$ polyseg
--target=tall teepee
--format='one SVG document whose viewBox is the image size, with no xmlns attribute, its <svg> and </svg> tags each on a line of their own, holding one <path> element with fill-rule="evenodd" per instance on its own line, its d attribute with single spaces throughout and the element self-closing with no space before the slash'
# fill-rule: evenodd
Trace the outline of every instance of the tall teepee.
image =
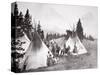
<svg viewBox="0 0 100 75">
<path fill-rule="evenodd" d="M 73 31 L 71 31 L 71 35 L 69 32 L 68 35 L 69 33 L 69 37 L 67 41 L 66 42 L 66 48 L 69 47 L 70 47 L 70 48 L 69 52 L 73 54 L 74 55 L 83 54 L 87 53 L 87 50 L 86 49 L 80 40 L 76 32 L 75 27 L 73 27 Z"/>
<path fill-rule="evenodd" d="M 70 30 L 71 33 L 67 33 L 69 34 L 69 37 L 67 41 L 66 42 L 66 47 L 70 47 L 69 53 L 70 52 L 74 55 L 83 54 L 87 53 L 87 50 L 86 49 L 80 40 L 76 32 L 76 28 L 74 24 L 71 32 Z"/>
<path fill-rule="evenodd" d="M 32 35 L 33 39 L 32 39 L 30 44 L 26 52 L 24 61 L 23 66 L 26 66 L 24 68 L 25 70 L 36 69 L 40 67 L 44 67 L 47 66 L 47 57 L 49 49 L 48 49 L 41 39 L 36 31 L 31 33 L 33 34 Z"/>
</svg>

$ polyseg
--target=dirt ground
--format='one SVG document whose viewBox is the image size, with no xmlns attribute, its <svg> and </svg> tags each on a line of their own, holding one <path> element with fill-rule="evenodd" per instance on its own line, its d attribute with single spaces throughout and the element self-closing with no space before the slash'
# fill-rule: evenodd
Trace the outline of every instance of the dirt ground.
<svg viewBox="0 0 100 75">
<path fill-rule="evenodd" d="M 83 44 L 87 50 L 88 52 L 89 53 L 77 56 L 71 56 L 73 55 L 65 56 L 60 56 L 59 59 L 58 63 L 49 67 L 40 68 L 35 70 L 30 70 L 29 72 L 45 71 L 51 71 L 62 70 L 66 70 L 79 69 L 83 69 L 96 68 L 97 66 L 97 40 L 93 41 L 85 40 L 84 39 Z"/>
</svg>

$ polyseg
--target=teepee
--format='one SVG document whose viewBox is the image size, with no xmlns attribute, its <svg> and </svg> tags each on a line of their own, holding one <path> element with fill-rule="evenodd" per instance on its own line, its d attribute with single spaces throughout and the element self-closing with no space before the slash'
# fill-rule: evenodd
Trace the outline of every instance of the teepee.
<svg viewBox="0 0 100 75">
<path fill-rule="evenodd" d="M 72 28 L 71 26 L 72 31 L 68 30 L 67 33 L 69 37 L 65 44 L 66 44 L 66 48 L 70 47 L 70 48 L 69 52 L 73 54 L 71 55 L 78 55 L 87 53 L 87 50 L 86 49 L 80 40 L 76 32 L 76 28 L 74 24 Z"/>
<path fill-rule="evenodd" d="M 30 41 L 25 33 L 23 32 L 24 35 L 21 37 L 16 38 L 16 43 L 17 41 L 21 42 L 19 43 L 24 42 L 24 44 L 20 44 L 16 45 L 16 48 L 21 47 L 25 50 L 21 51 L 23 50 L 18 50 L 16 49 L 17 52 L 22 54 L 25 53 L 30 43 Z"/>
<path fill-rule="evenodd" d="M 77 35 L 73 36 L 69 36 L 68 40 L 66 42 L 66 48 L 70 47 L 70 48 L 69 52 L 73 54 L 74 55 L 84 54 L 88 52 L 87 51 L 86 49 L 80 40 Z M 74 52 L 74 51 L 76 47 L 76 52 Z"/>
<path fill-rule="evenodd" d="M 61 38 L 51 40 L 50 42 L 53 42 L 51 43 L 56 42 L 58 46 L 59 46 L 62 50 L 66 41 L 66 38 L 65 37 L 61 37 Z"/>
<path fill-rule="evenodd" d="M 41 39 L 37 32 L 35 31 L 36 32 L 32 32 L 32 37 L 33 37 L 29 46 L 25 54 L 24 58 L 23 67 L 24 65 L 23 69 L 25 70 L 36 69 L 40 67 L 44 67 L 47 66 L 47 57 L 49 49 L 48 49 Z"/>
</svg>

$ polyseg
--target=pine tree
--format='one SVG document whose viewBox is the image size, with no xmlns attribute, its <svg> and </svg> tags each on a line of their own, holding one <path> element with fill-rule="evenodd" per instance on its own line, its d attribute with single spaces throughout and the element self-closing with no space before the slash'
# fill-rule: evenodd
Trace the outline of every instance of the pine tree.
<svg viewBox="0 0 100 75">
<path fill-rule="evenodd" d="M 11 13 L 11 36 L 13 40 L 16 36 L 15 33 L 16 35 L 15 31 L 16 33 L 16 27 L 18 24 L 18 12 L 19 14 L 17 3 L 15 1 L 14 5 L 15 3 L 14 7 L 14 11 L 15 12 Z"/>
<path fill-rule="evenodd" d="M 37 31 L 40 36 L 41 30 L 42 32 L 41 28 L 40 21 L 38 22 Z"/>
<path fill-rule="evenodd" d="M 27 9 L 24 20 L 24 26 L 23 27 L 25 32 L 28 33 L 30 32 L 32 28 L 32 23 L 31 25 L 32 20 L 31 22 L 31 17 L 29 13 L 29 10 Z"/>
<path fill-rule="evenodd" d="M 17 3 L 15 1 L 14 12 L 14 16 L 17 17 L 19 12 L 18 9 Z"/>
<path fill-rule="evenodd" d="M 16 30 L 16 37 L 22 37 L 24 35 L 23 32 L 23 24 L 24 26 L 23 15 L 21 11 L 20 14 L 19 14 L 17 23 Z"/>
<path fill-rule="evenodd" d="M 41 28 L 40 21 L 38 22 L 37 31 L 43 41 L 44 38 L 44 32 Z"/>
<path fill-rule="evenodd" d="M 12 17 L 12 28 L 11 26 L 12 30 L 12 37 L 15 38 L 22 37 L 23 35 L 22 27 L 21 27 L 23 24 L 23 15 L 21 11 L 19 15 L 18 6 L 16 2 L 15 1 L 14 10 L 14 14 L 13 12 L 11 19 Z"/>
<path fill-rule="evenodd" d="M 82 24 L 80 18 L 77 24 L 76 32 L 80 40 L 84 39 L 83 38 L 83 29 Z"/>
<path fill-rule="evenodd" d="M 19 24 L 22 28 L 24 24 L 24 20 L 22 12 L 20 12 L 19 17 Z"/>
</svg>

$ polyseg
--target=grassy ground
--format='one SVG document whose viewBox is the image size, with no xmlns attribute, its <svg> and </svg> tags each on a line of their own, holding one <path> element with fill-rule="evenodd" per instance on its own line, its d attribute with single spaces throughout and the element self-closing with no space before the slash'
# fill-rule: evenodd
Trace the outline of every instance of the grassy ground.
<svg viewBox="0 0 100 75">
<path fill-rule="evenodd" d="M 88 52 L 89 53 L 77 56 L 70 56 L 72 55 L 68 56 L 63 56 L 59 57 L 59 62 L 58 63 L 54 65 L 49 67 L 41 68 L 34 70 L 30 70 L 29 72 L 44 71 L 50 71 L 61 70 L 65 70 L 80 69 L 95 68 L 97 67 L 97 40 L 93 41 L 85 40 L 84 39 L 83 44 L 87 50 Z"/>
</svg>

